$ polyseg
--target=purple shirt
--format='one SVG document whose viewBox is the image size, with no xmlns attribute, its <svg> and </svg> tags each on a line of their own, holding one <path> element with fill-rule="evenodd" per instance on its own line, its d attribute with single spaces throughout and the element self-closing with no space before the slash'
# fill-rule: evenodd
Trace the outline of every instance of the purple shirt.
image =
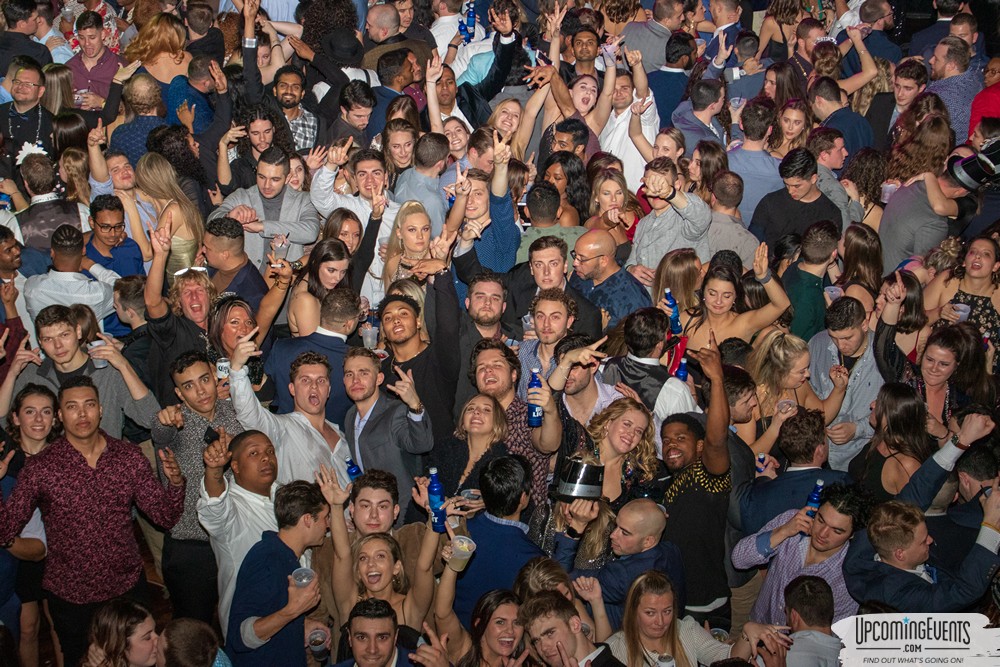
<svg viewBox="0 0 1000 667">
<path fill-rule="evenodd" d="M 160 485 L 139 446 L 110 437 L 102 432 L 107 443 L 94 468 L 63 436 L 36 456 L 29 458 L 19 477 L 15 489 L 0 511 L 0 542 L 6 542 L 18 534 L 30 518 L 35 508 L 40 508 L 46 531 L 48 553 L 42 587 L 74 605 L 108 600 L 123 594 L 137 584 L 144 565 L 134 534 L 131 509 L 134 504 L 155 523 L 168 529 L 175 525 L 183 512 L 185 486 Z"/>
<path fill-rule="evenodd" d="M 733 549 L 732 562 L 736 569 L 748 569 L 755 566 L 768 564 L 767 576 L 749 617 L 755 622 L 786 625 L 784 591 L 787 584 L 800 575 L 819 576 L 829 583 L 832 589 L 834 602 L 834 622 L 857 614 L 858 604 L 848 592 L 844 578 L 842 566 L 847 554 L 849 543 L 845 543 L 839 551 L 821 563 L 805 566 L 805 560 L 810 540 L 808 536 L 797 535 L 783 541 L 773 551 L 769 548 L 772 531 L 787 523 L 799 510 L 793 509 L 780 514 L 766 524 L 760 532 L 743 538 Z"/>
<path fill-rule="evenodd" d="M 82 52 L 76 53 L 66 64 L 73 74 L 73 91 L 88 90 L 104 99 L 108 97 L 110 86 L 119 66 L 127 64 L 122 58 L 105 48 L 100 58 L 93 68 L 88 70 L 83 60 Z"/>
</svg>

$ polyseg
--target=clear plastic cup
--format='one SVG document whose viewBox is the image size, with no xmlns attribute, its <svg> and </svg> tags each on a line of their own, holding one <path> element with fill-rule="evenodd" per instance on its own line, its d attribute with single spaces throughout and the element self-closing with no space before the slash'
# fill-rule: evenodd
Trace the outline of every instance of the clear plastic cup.
<svg viewBox="0 0 1000 667">
<path fill-rule="evenodd" d="M 74 91 L 74 106 L 79 108 L 83 106 L 84 99 L 84 95 L 90 92 L 89 89 L 80 89 Z"/>
<path fill-rule="evenodd" d="M 109 364 L 107 360 L 91 357 L 91 359 L 96 369 L 100 369 L 107 368 Z M 88 350 L 92 350 L 106 345 L 105 340 L 99 339 L 88 344 Z"/>
<path fill-rule="evenodd" d="M 829 286 L 824 288 L 826 295 L 830 298 L 831 302 L 836 301 L 844 295 L 843 289 L 837 286 Z"/>
<path fill-rule="evenodd" d="M 310 568 L 301 567 L 293 571 L 292 576 L 293 580 L 295 583 L 296 587 L 303 588 L 309 585 L 316 578 L 316 573 Z"/>
<path fill-rule="evenodd" d="M 470 538 L 463 536 L 456 536 L 452 541 L 453 552 L 452 557 L 449 562 L 449 567 L 456 572 L 460 572 L 464 571 L 476 548 L 476 543 Z"/>
<path fill-rule="evenodd" d="M 966 321 L 969 317 L 971 312 L 971 306 L 967 304 L 952 304 L 953 309 L 955 310 L 959 317 L 958 322 L 962 322 Z"/>
<path fill-rule="evenodd" d="M 287 241 L 279 245 L 275 245 L 272 250 L 275 260 L 279 261 L 286 259 L 289 251 L 290 244 Z"/>
<path fill-rule="evenodd" d="M 309 633 L 307 640 L 309 649 L 315 659 L 320 662 L 326 659 L 329 655 L 329 651 L 327 644 L 330 638 L 330 632 L 324 629 L 318 628 Z"/>
<path fill-rule="evenodd" d="M 379 329 L 375 327 L 366 327 L 361 329 L 361 335 L 364 347 L 370 350 L 375 349 L 378 343 Z"/>
<path fill-rule="evenodd" d="M 792 409 L 796 407 L 795 401 L 788 399 L 783 399 L 777 403 L 776 407 L 777 411 L 782 413 Z"/>
<path fill-rule="evenodd" d="M 895 192 L 899 189 L 898 185 L 894 183 L 883 183 L 881 190 L 881 194 L 880 198 L 883 203 L 887 203 Z"/>
<path fill-rule="evenodd" d="M 726 630 L 718 628 L 712 628 L 710 632 L 713 638 L 722 643 L 728 643 L 730 636 Z"/>
</svg>

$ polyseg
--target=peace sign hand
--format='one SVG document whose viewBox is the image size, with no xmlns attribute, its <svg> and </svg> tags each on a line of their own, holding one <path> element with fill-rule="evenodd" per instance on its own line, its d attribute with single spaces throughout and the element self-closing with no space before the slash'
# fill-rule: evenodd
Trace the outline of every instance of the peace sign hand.
<svg viewBox="0 0 1000 667">
<path fill-rule="evenodd" d="M 408 655 L 411 662 L 422 665 L 425 667 L 449 667 L 449 663 L 447 650 L 448 640 L 448 634 L 443 634 L 439 638 L 426 622 L 423 625 L 424 632 L 430 642 L 418 646 L 416 651 Z"/>
<path fill-rule="evenodd" d="M 388 202 L 388 198 L 384 195 L 385 187 L 385 182 L 381 181 L 378 185 L 372 196 L 372 211 L 371 215 L 373 219 L 381 219 L 383 215 Z"/>
<path fill-rule="evenodd" d="M 184 478 L 179 465 L 173 452 L 168 447 L 159 451 L 159 455 L 162 465 L 163 474 L 172 486 L 179 487 L 184 485 Z"/>
<path fill-rule="evenodd" d="M 261 352 L 257 347 L 254 339 L 260 328 L 256 327 L 244 337 L 240 338 L 231 356 L 231 371 L 234 372 L 243 368 L 251 357 L 260 356 Z"/>
<path fill-rule="evenodd" d="M 460 164 L 456 161 L 456 173 L 455 192 L 456 196 L 467 196 L 471 191 L 471 182 L 467 177 L 469 169 L 462 171 Z"/>
<path fill-rule="evenodd" d="M 636 116 L 640 116 L 652 105 L 653 101 L 652 95 L 636 101 L 632 104 L 631 109 L 632 114 Z"/>
<path fill-rule="evenodd" d="M 509 145 L 513 135 L 510 136 L 505 139 L 501 138 L 497 130 L 493 130 L 494 162 L 495 165 L 506 165 L 512 157 L 512 151 Z"/>
</svg>

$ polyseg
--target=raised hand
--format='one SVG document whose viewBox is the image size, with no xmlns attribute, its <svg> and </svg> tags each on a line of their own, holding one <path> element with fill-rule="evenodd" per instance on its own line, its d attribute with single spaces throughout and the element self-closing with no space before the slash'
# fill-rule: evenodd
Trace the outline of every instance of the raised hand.
<svg viewBox="0 0 1000 667">
<path fill-rule="evenodd" d="M 375 219 L 381 219 L 388 203 L 388 199 L 385 195 L 385 182 L 381 181 L 373 193 L 372 200 L 372 217 Z"/>
<path fill-rule="evenodd" d="M 189 105 L 187 99 L 176 109 L 176 113 L 181 125 L 190 129 L 193 125 L 194 117 L 195 117 L 194 112 L 196 105 Z"/>
<path fill-rule="evenodd" d="M 602 598 L 602 590 L 599 581 L 593 577 L 580 577 L 572 581 L 573 587 L 577 595 L 586 602 L 593 602 Z"/>
<path fill-rule="evenodd" d="M 562 642 L 557 642 L 557 649 L 560 659 L 562 667 L 580 667 L 578 660 L 573 656 L 569 655 Z M 588 667 L 588 665 L 584 665 L 584 667 Z"/>
<path fill-rule="evenodd" d="M 131 78 L 142 64 L 142 60 L 136 60 L 127 65 L 120 65 L 116 73 L 113 78 L 113 82 L 123 84 Z"/>
<path fill-rule="evenodd" d="M 653 104 L 653 98 L 651 95 L 634 102 L 631 107 L 632 114 L 636 116 L 640 116 Z"/>
<path fill-rule="evenodd" d="M 457 161 L 455 165 L 456 170 L 455 193 L 456 197 L 461 196 L 467 196 L 471 191 L 471 182 L 467 177 L 469 169 L 462 170 L 460 165 Z"/>
<path fill-rule="evenodd" d="M 16 286 L 13 279 L 0 283 L 0 301 L 7 305 L 12 305 L 16 303 L 17 298 L 19 295 L 19 291 Z M 4 347 L 1 343 L 0 347 Z M 4 338 L 4 343 L 7 341 Z"/>
<path fill-rule="evenodd" d="M 439 80 L 443 72 L 443 65 L 440 56 L 436 50 L 434 50 L 431 60 L 427 61 L 425 72 L 425 80 L 428 85 L 436 84 Z"/>
<path fill-rule="evenodd" d="M 245 366 L 250 357 L 260 356 L 262 352 L 258 349 L 254 339 L 260 328 L 256 326 L 251 332 L 240 338 L 231 356 L 231 370 L 236 371 Z"/>
<path fill-rule="evenodd" d="M 310 150 L 305 159 L 305 162 L 311 173 L 314 172 L 321 167 L 327 160 L 329 148 L 324 146 L 315 146 Z"/>
<path fill-rule="evenodd" d="M 346 489 L 341 488 L 335 472 L 330 468 L 325 465 L 321 465 L 319 470 L 315 474 L 315 478 L 327 503 L 332 507 L 344 507 L 350 498 L 351 486 L 350 483 Z"/>
<path fill-rule="evenodd" d="M 425 667 L 449 667 L 448 652 L 447 653 L 448 638 L 448 634 L 443 634 L 439 637 L 426 622 L 423 625 L 424 632 L 430 642 L 422 644 L 413 652 L 408 654 L 409 660 L 413 663 L 421 665 Z"/>
<path fill-rule="evenodd" d="M 497 12 L 491 8 L 488 11 L 488 17 L 492 27 L 497 32 L 506 37 L 514 31 L 513 22 L 508 11 Z"/>
<path fill-rule="evenodd" d="M 591 364 L 598 363 L 608 355 L 597 349 L 606 342 L 608 336 L 606 336 L 587 346 L 574 349 L 566 353 L 563 357 L 563 361 L 572 364 L 579 364 L 583 366 L 590 366 Z"/>
<path fill-rule="evenodd" d="M 727 37 L 725 31 L 720 31 L 718 37 L 718 52 L 715 61 L 725 63 L 729 58 L 733 51 L 734 45 L 727 45 Z"/>
<path fill-rule="evenodd" d="M 808 507 L 803 507 L 785 524 L 777 529 L 778 536 L 782 541 L 797 534 L 802 534 L 809 535 L 814 522 L 814 519 L 807 514 L 812 509 Z"/>
<path fill-rule="evenodd" d="M 97 147 L 107 143 L 106 129 L 103 125 L 103 120 L 99 118 L 97 125 L 95 128 L 89 131 L 87 141 L 89 147 Z"/>
<path fill-rule="evenodd" d="M 215 92 L 220 95 L 228 93 L 228 81 L 223 71 L 218 64 L 213 59 L 209 64 L 210 74 L 215 85 Z"/>
<path fill-rule="evenodd" d="M 554 9 L 552 13 L 545 15 L 548 22 L 548 28 L 549 32 L 560 32 L 562 23 L 569 9 L 569 2 L 568 1 L 561 6 L 557 0 L 554 5 Z"/>
<path fill-rule="evenodd" d="M 512 156 L 512 151 L 510 145 L 513 134 L 505 139 L 501 138 L 497 130 L 493 130 L 494 162 L 495 165 L 506 165 L 510 160 Z"/>
<path fill-rule="evenodd" d="M 164 426 L 173 427 L 179 429 L 184 427 L 184 420 L 180 405 L 172 405 L 160 410 L 157 414 L 157 418 L 160 424 Z"/>
<path fill-rule="evenodd" d="M 579 532 L 583 532 L 589 524 L 599 516 L 599 505 L 597 501 L 577 499 L 571 503 L 563 505 L 564 518 L 573 528 Z"/>
<path fill-rule="evenodd" d="M 971 445 L 992 432 L 995 426 L 994 422 L 989 416 L 976 413 L 965 415 L 959 433 L 959 441 L 964 445 Z"/>
<path fill-rule="evenodd" d="M 703 374 L 712 382 L 722 382 L 724 378 L 723 368 L 718 345 L 715 336 L 714 331 L 710 329 L 709 342 L 698 351 L 690 350 L 687 352 L 698 361 L 702 367 Z"/>
<path fill-rule="evenodd" d="M 446 227 L 439 236 L 431 241 L 430 248 L 431 257 L 435 259 L 439 259 L 446 262 L 451 248 L 458 236 L 457 232 L 449 232 Z"/>
<path fill-rule="evenodd" d="M 633 71 L 642 66 L 642 53 L 638 50 L 629 50 L 627 47 L 623 46 L 623 51 L 626 62 Z"/>
<path fill-rule="evenodd" d="M 394 369 L 399 379 L 396 383 L 390 385 L 386 385 L 386 389 L 399 397 L 413 412 L 423 407 L 420 399 L 416 392 L 412 369 L 404 371 L 399 365 L 394 365 Z"/>
<path fill-rule="evenodd" d="M 529 73 L 522 78 L 528 86 L 542 87 L 548 84 L 556 74 L 555 68 L 551 65 L 540 65 L 533 67 L 525 65 L 525 68 Z"/>
<path fill-rule="evenodd" d="M 471 241 L 480 238 L 485 228 L 490 224 L 491 220 L 479 221 L 467 220 L 460 230 L 460 237 L 466 241 Z"/>
<path fill-rule="evenodd" d="M 646 187 L 646 195 L 664 199 L 670 199 L 673 195 L 675 191 L 674 185 L 667 176 L 654 171 L 647 171 L 642 180 Z"/>
<path fill-rule="evenodd" d="M 184 478 L 179 465 L 174 454 L 168 447 L 159 451 L 159 455 L 162 465 L 163 474 L 172 486 L 182 486 L 184 483 Z"/>
<path fill-rule="evenodd" d="M 251 21 L 255 21 L 259 12 L 260 4 L 260 0 L 244 0 L 243 9 L 243 16 Z"/>
<path fill-rule="evenodd" d="M 336 144 L 331 146 L 327 154 L 327 166 L 334 170 L 338 170 L 348 162 L 350 149 L 353 144 L 353 137 L 348 137 L 347 141 L 340 145 Z"/>
<path fill-rule="evenodd" d="M 165 256 L 169 254 L 172 246 L 172 212 L 167 212 L 156 229 L 151 232 L 151 245 L 155 255 Z"/>
<path fill-rule="evenodd" d="M 16 452 L 13 448 L 0 462 L 0 479 L 6 476 L 11 462 Z"/>
<path fill-rule="evenodd" d="M 207 446 L 203 452 L 203 461 L 206 469 L 223 469 L 230 461 L 233 455 L 229 450 L 229 444 L 231 439 L 225 429 L 221 428 L 218 430 L 219 438 Z"/>
<path fill-rule="evenodd" d="M 761 243 L 756 250 L 754 258 L 753 267 L 755 278 L 759 281 L 763 280 L 769 274 L 768 255 L 768 247 L 766 243 Z"/>
<path fill-rule="evenodd" d="M 311 62 L 315 57 L 315 50 L 299 38 L 293 35 L 289 35 L 287 39 L 297 55 L 304 60 Z"/>
<path fill-rule="evenodd" d="M 18 350 L 11 362 L 11 366 L 9 372 L 16 376 L 20 374 L 30 362 L 36 365 L 41 365 L 42 361 L 39 349 L 32 349 L 30 346 L 30 340 L 26 337 L 24 341 L 24 346 Z"/>
</svg>

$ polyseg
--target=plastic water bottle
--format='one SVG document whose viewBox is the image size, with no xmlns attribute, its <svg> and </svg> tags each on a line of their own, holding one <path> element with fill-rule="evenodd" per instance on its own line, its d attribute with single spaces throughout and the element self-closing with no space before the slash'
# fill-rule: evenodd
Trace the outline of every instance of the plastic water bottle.
<svg viewBox="0 0 1000 667">
<path fill-rule="evenodd" d="M 821 479 L 817 479 L 815 487 L 809 495 L 806 504 L 808 508 L 807 513 L 808 517 L 815 517 L 816 514 L 820 506 L 821 496 L 824 486 L 824 481 Z"/>
<path fill-rule="evenodd" d="M 350 456 L 346 457 L 347 471 L 349 477 L 352 482 L 362 475 L 362 471 L 360 467 L 356 464 Z"/>
<path fill-rule="evenodd" d="M 763 453 L 759 453 L 757 456 L 755 468 L 757 473 L 763 473 L 766 468 L 766 455 Z"/>
<path fill-rule="evenodd" d="M 672 334 L 677 335 L 681 334 L 682 330 L 679 314 L 677 301 L 672 294 L 670 288 L 665 288 L 664 298 L 673 313 L 670 316 L 670 330 Z"/>
<path fill-rule="evenodd" d="M 441 533 L 445 533 L 447 520 L 446 513 L 442 508 L 445 499 L 443 486 L 438 477 L 438 471 L 436 467 L 429 468 L 430 478 L 430 482 L 428 488 L 428 494 L 431 513 L 432 525 L 434 532 Z"/>
<path fill-rule="evenodd" d="M 469 4 L 469 9 L 466 18 L 466 31 L 465 40 L 467 44 L 475 38 L 476 15 L 474 3 L 470 1 Z"/>
<path fill-rule="evenodd" d="M 528 408 L 527 425 L 532 428 L 537 428 L 542 426 L 543 416 L 543 408 L 539 405 L 529 403 Z M 528 384 L 529 391 L 533 388 L 539 388 L 543 386 L 539 374 L 541 369 L 535 368 L 531 368 L 531 378 Z"/>
<path fill-rule="evenodd" d="M 680 364 L 675 374 L 675 377 L 683 382 L 686 382 L 688 375 L 687 362 L 686 357 L 682 357 Z"/>
</svg>

